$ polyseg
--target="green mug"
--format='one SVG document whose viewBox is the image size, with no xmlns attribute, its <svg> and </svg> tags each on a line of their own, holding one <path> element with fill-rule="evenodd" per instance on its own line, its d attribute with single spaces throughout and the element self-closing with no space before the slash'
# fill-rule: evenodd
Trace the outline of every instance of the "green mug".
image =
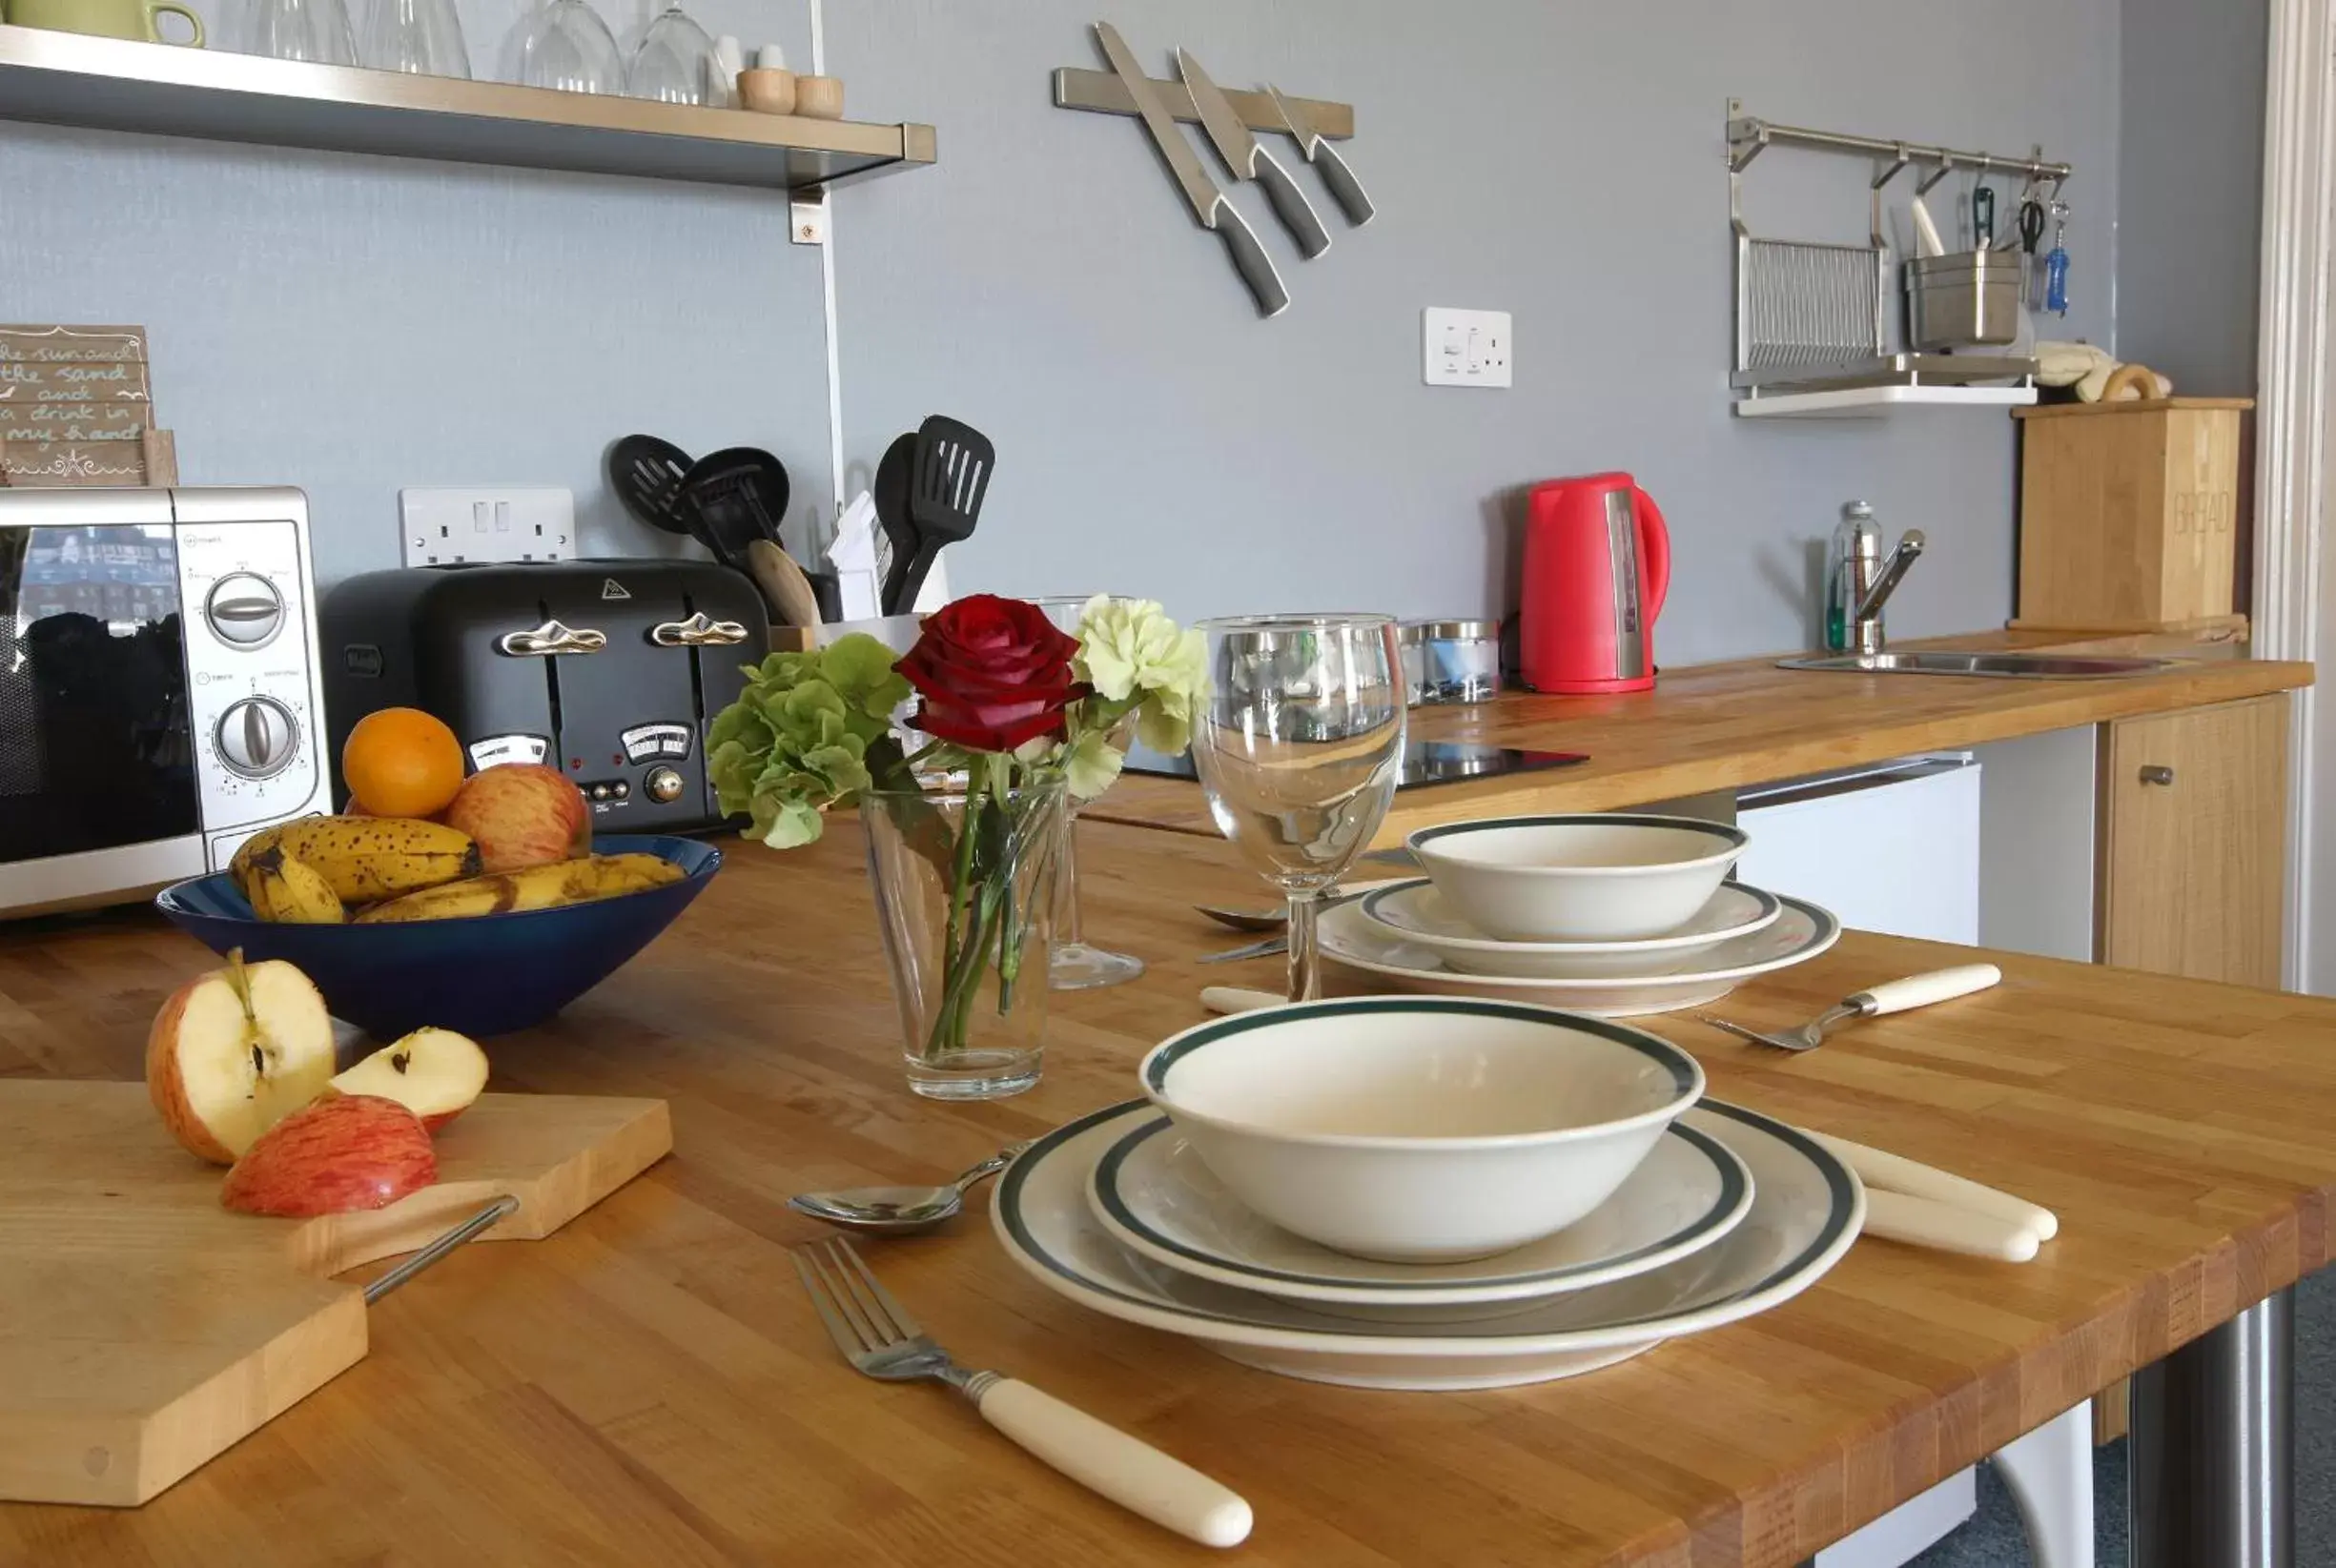
<svg viewBox="0 0 2336 1568">
<path fill-rule="evenodd" d="M 0 0 L 10 24 L 120 38 L 202 47 L 206 39 L 202 20 L 193 10 L 173 0 Z M 165 38 L 158 21 L 163 12 L 182 18 L 192 30 L 192 37 L 182 39 Z"/>
</svg>

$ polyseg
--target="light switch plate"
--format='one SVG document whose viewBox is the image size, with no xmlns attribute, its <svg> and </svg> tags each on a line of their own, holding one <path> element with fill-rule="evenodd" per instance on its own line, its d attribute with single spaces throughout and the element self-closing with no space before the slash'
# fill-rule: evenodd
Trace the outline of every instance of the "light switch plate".
<svg viewBox="0 0 2336 1568">
<path fill-rule="evenodd" d="M 482 561 L 551 561 L 571 559 L 575 546 L 573 492 L 558 487 L 507 488 L 418 487 L 399 491 L 402 563 L 407 567 Z"/>
<path fill-rule="evenodd" d="M 1424 311 L 1424 378 L 1426 384 L 1506 389 L 1512 386 L 1511 316 L 1507 312 L 1429 307 Z"/>
</svg>

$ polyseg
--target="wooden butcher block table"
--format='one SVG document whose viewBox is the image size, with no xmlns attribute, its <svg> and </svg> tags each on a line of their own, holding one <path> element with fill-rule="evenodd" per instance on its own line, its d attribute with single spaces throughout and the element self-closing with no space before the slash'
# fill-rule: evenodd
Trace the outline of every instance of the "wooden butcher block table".
<svg viewBox="0 0 2336 1568">
<path fill-rule="evenodd" d="M 675 1153 L 539 1243 L 464 1249 L 373 1308 L 369 1355 L 140 1509 L 0 1505 L 0 1562 L 42 1564 L 999 1564 L 1100 1563 L 1790 1565 L 2326 1264 L 2336 1171 L 2336 1003 L 2002 954 L 1999 988 L 1849 1028 L 1800 1056 L 1739 1046 L 1683 1016 L 1648 1021 L 1705 1062 L 1715 1095 L 1955 1171 L 2051 1206 L 2063 1227 L 2035 1263 L 2010 1267 L 1865 1238 L 1813 1289 L 1766 1313 L 1567 1382 L 1471 1394 L 1383 1393 L 1302 1383 L 1238 1366 L 1193 1343 L 1081 1311 L 1015 1270 L 976 1211 L 928 1235 L 867 1246 L 887 1285 L 963 1361 L 1014 1373 L 1210 1472 L 1256 1505 L 1255 1535 L 1226 1558 L 1148 1525 L 1037 1463 L 939 1388 L 872 1383 L 843 1364 L 804 1296 L 786 1249 L 822 1232 L 781 1204 L 801 1189 L 939 1179 L 1005 1145 L 1131 1094 L 1139 1053 L 1198 1018 L 1202 983 L 1273 984 L 1280 962 L 1202 969 L 1191 960 L 1223 942 L 1187 905 L 1268 901 L 1220 843 L 1104 824 L 1081 828 L 1088 935 L 1151 962 L 1136 985 L 1055 997 L 1044 1082 L 1002 1103 L 942 1105 L 908 1093 L 855 824 L 840 820 L 820 845 L 782 855 L 746 845 L 673 930 L 549 1026 L 492 1043 L 497 1090 L 655 1096 L 671 1103 Z M 141 919 L 0 935 L 0 1076 L 130 1077 L 154 1007 L 209 955 Z M 1790 1021 L 1865 985 L 1968 959 L 1967 950 L 1853 933 L 1822 958 L 1736 992 L 1726 1013 L 1756 1025 Z"/>
</svg>

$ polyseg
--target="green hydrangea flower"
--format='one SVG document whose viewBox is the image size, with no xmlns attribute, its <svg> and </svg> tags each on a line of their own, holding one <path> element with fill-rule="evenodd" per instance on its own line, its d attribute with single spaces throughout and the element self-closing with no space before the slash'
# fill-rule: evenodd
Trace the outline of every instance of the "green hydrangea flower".
<svg viewBox="0 0 2336 1568">
<path fill-rule="evenodd" d="M 893 670 L 893 655 L 879 641 L 852 633 L 821 650 L 772 653 L 759 666 L 748 668 L 748 689 L 715 718 L 707 737 L 708 766 L 723 810 L 749 816 L 748 836 L 779 849 L 811 842 L 820 836 L 826 806 L 849 803 L 862 790 L 871 787 L 878 772 L 899 765 L 899 752 L 890 736 L 891 716 L 911 695 L 910 685 Z"/>
</svg>

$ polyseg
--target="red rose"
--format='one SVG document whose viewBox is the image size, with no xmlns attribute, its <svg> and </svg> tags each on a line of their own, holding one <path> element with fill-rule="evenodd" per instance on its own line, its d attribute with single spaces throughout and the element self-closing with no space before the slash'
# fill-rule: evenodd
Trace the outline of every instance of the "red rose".
<svg viewBox="0 0 2336 1568">
<path fill-rule="evenodd" d="M 1066 707 L 1090 690 L 1075 679 L 1071 662 L 1078 646 L 1076 639 L 1059 631 L 1035 604 L 990 595 L 973 595 L 953 601 L 924 621 L 918 641 L 895 667 L 922 698 L 912 724 L 933 737 L 973 751 L 1008 752 L 1034 739 L 1064 734 Z"/>
</svg>

